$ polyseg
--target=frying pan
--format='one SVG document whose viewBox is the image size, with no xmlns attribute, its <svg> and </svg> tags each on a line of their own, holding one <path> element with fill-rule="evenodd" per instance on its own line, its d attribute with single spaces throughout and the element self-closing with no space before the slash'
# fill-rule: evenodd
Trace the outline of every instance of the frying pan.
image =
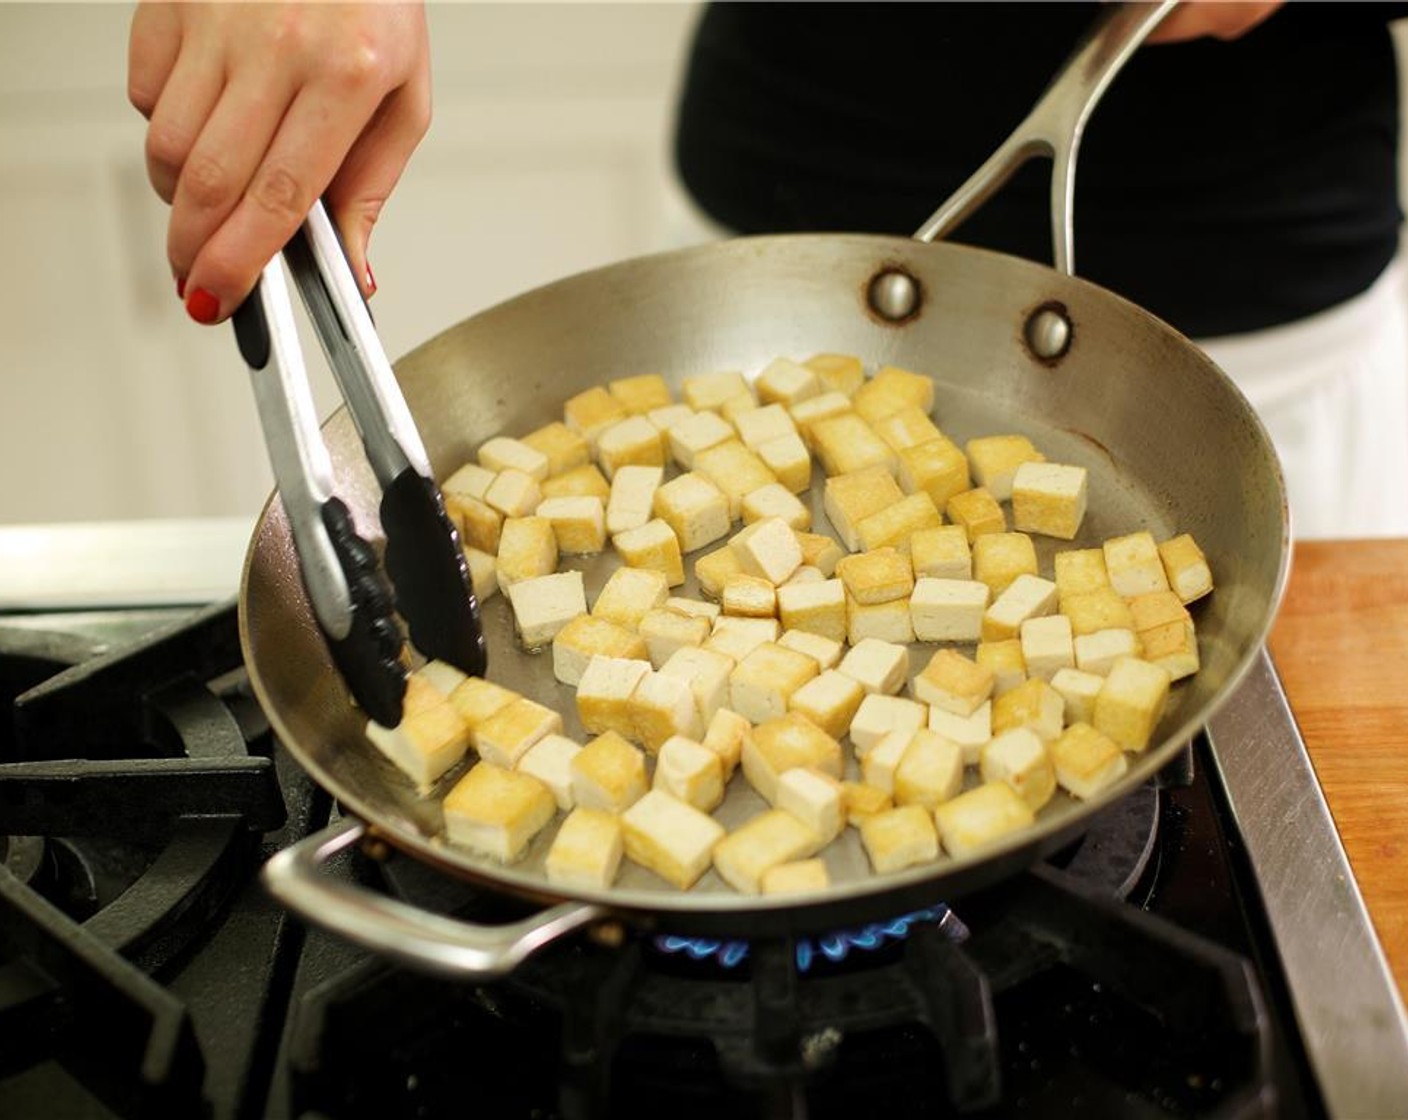
<svg viewBox="0 0 1408 1120">
<path fill-rule="evenodd" d="M 1075 548 L 1144 528 L 1158 537 L 1193 532 L 1208 557 L 1218 587 L 1195 611 L 1202 671 L 1176 686 L 1155 740 L 1121 780 L 1087 803 L 1058 794 L 1029 829 L 977 854 L 883 875 L 872 874 L 853 829 L 826 850 L 832 886 L 787 898 L 738 896 L 711 871 L 689 892 L 679 892 L 630 863 L 609 890 L 567 890 L 547 883 L 542 860 L 554 829 L 545 829 L 520 862 L 505 866 L 443 842 L 438 796 L 424 797 L 363 738 L 364 717 L 351 706 L 309 610 L 282 507 L 272 499 L 255 530 L 241 588 L 241 638 L 252 683 L 277 732 L 299 763 L 341 801 L 349 820 L 278 854 L 266 867 L 266 884 L 281 901 L 314 922 L 418 967 L 463 975 L 498 975 L 553 938 L 583 925 L 732 937 L 800 935 L 859 924 L 945 900 L 1018 871 L 1074 840 L 1092 814 L 1145 782 L 1171 760 L 1239 681 L 1265 640 L 1288 574 L 1289 519 L 1280 469 L 1268 436 L 1246 400 L 1206 356 L 1173 329 L 1117 295 L 1071 276 L 1071 204 L 1075 147 L 1088 112 L 1118 68 L 1172 5 L 1115 8 L 1082 45 L 1021 127 L 913 239 L 853 234 L 743 238 L 622 263 L 552 283 L 463 321 L 404 357 L 395 368 L 438 478 L 456 469 L 495 433 L 522 433 L 558 417 L 566 397 L 611 378 L 654 370 L 676 385 L 689 374 L 721 369 L 758 370 L 776 355 L 839 351 L 927 373 L 936 381 L 936 421 L 958 443 L 980 433 L 1023 432 L 1053 460 L 1089 469 L 1089 511 Z M 511 925 L 484 927 L 429 913 L 335 880 L 320 868 L 337 851 L 371 838 L 481 886 L 542 904 L 543 910 Z M 951 229 L 1033 153 L 1053 156 L 1052 216 L 1057 268 L 932 240 Z M 499 597 L 484 606 L 491 678 L 562 711 L 569 735 L 581 737 L 571 690 L 555 681 L 548 655 L 528 656 L 516 646 L 507 604 Z M 378 491 L 345 410 L 324 426 L 339 489 L 364 532 L 376 535 Z M 732 828 L 764 805 L 737 780 L 716 817 Z M 590 598 L 615 562 L 604 556 L 583 566 Z M 815 521 L 826 531 L 818 486 L 810 496 Z M 1039 557 L 1047 571 L 1055 542 L 1041 541 Z M 462 775 L 462 766 L 442 778 L 437 796 Z M 912 670 L 933 650 L 915 647 Z"/>
</svg>

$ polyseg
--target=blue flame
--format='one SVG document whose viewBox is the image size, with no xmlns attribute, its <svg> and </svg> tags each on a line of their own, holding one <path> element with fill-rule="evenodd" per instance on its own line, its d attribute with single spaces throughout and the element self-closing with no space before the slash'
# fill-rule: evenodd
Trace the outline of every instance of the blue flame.
<svg viewBox="0 0 1408 1120">
<path fill-rule="evenodd" d="M 884 922 L 872 923 L 858 929 L 833 932 L 815 939 L 803 938 L 798 940 L 795 947 L 796 966 L 799 972 L 808 972 L 818 954 L 832 962 L 843 961 L 852 950 L 871 951 L 878 949 L 887 942 L 905 939 L 917 923 L 938 924 L 950 913 L 946 905 L 940 905 L 906 914 Z M 734 969 L 748 957 L 749 949 L 748 941 L 683 937 L 675 935 L 663 935 L 654 939 L 655 949 L 667 954 L 683 954 L 692 960 L 701 961 L 712 958 L 726 969 Z"/>
</svg>

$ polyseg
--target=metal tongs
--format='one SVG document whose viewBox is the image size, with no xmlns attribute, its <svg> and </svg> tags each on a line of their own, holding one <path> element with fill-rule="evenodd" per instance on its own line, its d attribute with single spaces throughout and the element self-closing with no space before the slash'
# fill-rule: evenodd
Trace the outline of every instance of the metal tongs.
<svg viewBox="0 0 1408 1120">
<path fill-rule="evenodd" d="M 407 673 L 401 654 L 403 639 L 392 608 L 404 619 L 412 644 L 427 657 L 449 662 L 470 675 L 483 676 L 487 662 L 484 638 L 460 540 L 432 477 L 428 457 L 345 255 L 341 240 L 320 201 L 282 252 L 383 492 L 379 512 L 385 539 L 384 564 L 395 598 L 378 571 L 376 553 L 357 531 L 347 506 L 335 494 L 331 460 L 320 434 L 283 269 L 278 255 L 265 267 L 254 290 L 232 317 L 240 352 L 248 364 L 265 441 L 299 561 L 303 583 L 333 659 L 356 702 L 378 723 L 393 727 L 401 720 Z"/>
</svg>

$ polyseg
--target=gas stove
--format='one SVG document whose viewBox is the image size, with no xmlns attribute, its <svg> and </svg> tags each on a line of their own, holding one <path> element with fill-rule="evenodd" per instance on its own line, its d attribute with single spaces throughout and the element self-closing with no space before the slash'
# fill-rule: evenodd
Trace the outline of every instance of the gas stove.
<svg viewBox="0 0 1408 1120">
<path fill-rule="evenodd" d="M 322 1117 L 487 1115 L 496 1117 L 1065 1115 L 1232 1116 L 1390 1115 L 1408 1099 L 1408 1029 L 1269 660 L 1261 663 L 1224 711 L 1160 781 L 1106 810 L 1081 840 L 1040 867 L 990 889 L 866 926 L 799 941 L 713 942 L 670 935 L 565 938 L 493 984 L 425 977 L 296 922 L 265 895 L 257 873 L 268 856 L 338 820 L 338 807 L 288 758 L 251 698 L 240 664 L 233 603 L 208 608 L 15 614 L 0 619 L 0 699 L 23 697 L 0 745 L 0 1116 Z M 523 916 L 521 906 L 375 848 L 341 856 L 327 871 L 434 911 L 489 923 Z"/>
</svg>

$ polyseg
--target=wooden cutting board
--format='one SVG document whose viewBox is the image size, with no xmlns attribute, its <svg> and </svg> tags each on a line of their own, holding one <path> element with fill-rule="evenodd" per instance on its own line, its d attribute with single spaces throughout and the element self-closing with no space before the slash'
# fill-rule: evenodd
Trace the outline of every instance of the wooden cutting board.
<svg viewBox="0 0 1408 1120">
<path fill-rule="evenodd" d="M 1343 542 L 1306 542 L 1296 545 L 1288 593 L 1271 638 L 1271 651 L 1359 885 L 1382 942 L 1401 994 L 1408 1002 L 1408 539 Z"/>
</svg>

